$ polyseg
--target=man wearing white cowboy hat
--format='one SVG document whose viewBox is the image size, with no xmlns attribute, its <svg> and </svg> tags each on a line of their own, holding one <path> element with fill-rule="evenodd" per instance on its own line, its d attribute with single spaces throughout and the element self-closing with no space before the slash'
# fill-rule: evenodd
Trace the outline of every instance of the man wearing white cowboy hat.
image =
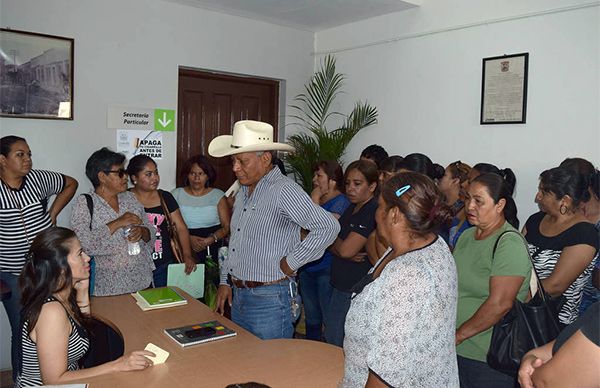
<svg viewBox="0 0 600 388">
<path fill-rule="evenodd" d="M 321 257 L 324 251 L 335 239 L 339 231 L 339 223 L 327 212 L 313 203 L 308 195 L 294 181 L 283 175 L 279 169 L 273 166 L 273 151 L 293 152 L 294 148 L 286 144 L 273 142 L 273 127 L 266 123 L 246 120 L 234 123 L 233 135 L 219 136 L 210 142 L 207 153 L 215 157 L 231 156 L 234 172 L 242 187 L 235 199 L 232 218 L 228 260 L 221 270 L 221 279 L 217 299 L 217 311 L 223 313 L 225 301 L 231 305 L 233 321 L 263 339 L 291 338 L 293 334 L 293 292 L 289 277 L 294 275 L 296 270 L 305 264 Z M 300 237 L 301 228 L 309 231 L 304 241 Z"/>
</svg>

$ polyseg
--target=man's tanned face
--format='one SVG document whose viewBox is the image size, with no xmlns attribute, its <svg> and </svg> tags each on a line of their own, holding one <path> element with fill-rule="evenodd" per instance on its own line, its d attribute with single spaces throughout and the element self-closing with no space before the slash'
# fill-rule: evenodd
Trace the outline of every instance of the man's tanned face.
<svg viewBox="0 0 600 388">
<path fill-rule="evenodd" d="M 235 155 L 232 156 L 232 169 L 241 185 L 249 186 L 250 190 L 252 191 L 263 176 L 265 176 L 270 170 L 272 166 L 271 163 L 271 154 L 268 152 L 259 153 L 255 152 L 248 152 Z"/>
</svg>

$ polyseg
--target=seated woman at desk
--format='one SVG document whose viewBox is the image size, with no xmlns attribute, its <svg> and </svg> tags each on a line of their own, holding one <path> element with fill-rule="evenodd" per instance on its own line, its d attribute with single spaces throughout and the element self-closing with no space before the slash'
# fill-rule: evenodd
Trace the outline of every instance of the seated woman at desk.
<svg viewBox="0 0 600 388">
<path fill-rule="evenodd" d="M 39 234 L 32 243 L 27 260 L 20 277 L 23 304 L 21 334 L 21 361 L 18 367 L 17 388 L 50 384 L 63 384 L 68 381 L 87 378 L 111 372 L 121 371 L 142 370 L 152 365 L 152 361 L 144 356 L 156 356 L 151 352 L 143 350 L 132 352 L 113 361 L 87 369 L 78 370 L 78 362 L 89 349 L 89 337 L 85 327 L 86 321 L 90 315 L 89 285 L 90 257 L 82 250 L 81 245 L 74 232 L 66 228 L 52 227 Z"/>
</svg>

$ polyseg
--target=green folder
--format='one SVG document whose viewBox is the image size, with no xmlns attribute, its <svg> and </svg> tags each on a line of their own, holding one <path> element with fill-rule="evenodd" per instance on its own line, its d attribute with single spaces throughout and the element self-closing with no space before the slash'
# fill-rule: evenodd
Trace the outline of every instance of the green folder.
<svg viewBox="0 0 600 388">
<path fill-rule="evenodd" d="M 151 306 L 169 304 L 184 301 L 186 300 L 174 290 L 169 287 L 162 287 L 160 288 L 154 288 L 143 290 L 136 292 Z"/>
<path fill-rule="evenodd" d="M 188 275 L 185 272 L 185 264 L 181 263 L 176 264 L 171 264 L 168 266 L 167 285 L 170 286 L 175 286 L 181 289 L 196 299 L 204 297 L 204 281 L 205 283 L 204 274 L 204 264 L 197 264 L 197 269 Z"/>
</svg>

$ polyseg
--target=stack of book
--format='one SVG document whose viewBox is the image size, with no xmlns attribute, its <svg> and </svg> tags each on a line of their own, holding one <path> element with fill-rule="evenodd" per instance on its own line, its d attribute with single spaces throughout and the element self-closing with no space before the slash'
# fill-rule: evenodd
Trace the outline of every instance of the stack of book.
<svg viewBox="0 0 600 388">
<path fill-rule="evenodd" d="M 188 304 L 187 300 L 171 287 L 162 287 L 160 288 L 155 288 L 143 290 L 131 294 L 134 298 L 138 306 L 144 311 L 166 308 Z"/>
<path fill-rule="evenodd" d="M 176 328 L 166 329 L 164 331 L 169 337 L 182 347 L 184 347 L 218 340 L 236 336 L 237 333 L 223 325 L 218 321 L 210 321 L 192 325 L 184 326 Z"/>
</svg>

